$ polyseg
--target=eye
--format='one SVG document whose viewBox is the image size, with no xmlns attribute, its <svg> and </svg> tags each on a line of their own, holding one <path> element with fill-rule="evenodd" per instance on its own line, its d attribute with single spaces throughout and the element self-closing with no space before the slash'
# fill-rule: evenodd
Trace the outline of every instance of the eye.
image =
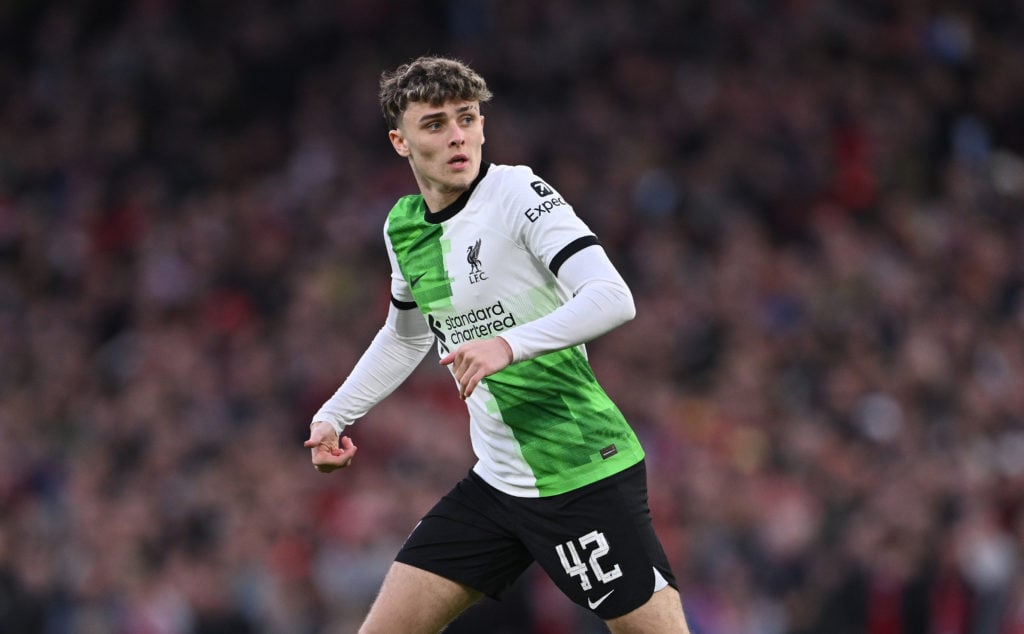
<svg viewBox="0 0 1024 634">
<path fill-rule="evenodd" d="M 441 129 L 441 125 L 440 122 L 434 121 L 427 124 L 425 128 L 430 131 L 436 131 Z"/>
<path fill-rule="evenodd" d="M 476 118 L 472 115 L 465 115 L 462 119 L 463 125 L 468 125 L 472 124 L 475 119 Z"/>
</svg>

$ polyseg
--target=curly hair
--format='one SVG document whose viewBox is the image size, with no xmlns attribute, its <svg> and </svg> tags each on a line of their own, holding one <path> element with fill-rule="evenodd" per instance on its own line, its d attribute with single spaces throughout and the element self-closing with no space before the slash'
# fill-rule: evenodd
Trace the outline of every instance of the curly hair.
<svg viewBox="0 0 1024 634">
<path fill-rule="evenodd" d="M 424 102 L 437 107 L 452 100 L 487 102 L 493 96 L 483 78 L 464 63 L 450 58 L 424 56 L 402 65 L 391 72 L 385 72 L 381 75 L 379 98 L 382 112 L 389 129 L 396 129 L 402 114 L 411 102 Z"/>
</svg>

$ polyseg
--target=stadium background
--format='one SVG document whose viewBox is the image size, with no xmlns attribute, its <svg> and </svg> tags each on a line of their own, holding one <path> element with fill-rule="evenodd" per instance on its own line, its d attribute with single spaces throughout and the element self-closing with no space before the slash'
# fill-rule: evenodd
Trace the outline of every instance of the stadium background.
<svg viewBox="0 0 1024 634">
<path fill-rule="evenodd" d="M 429 363 L 351 431 L 360 449 L 354 468 L 329 477 L 315 473 L 302 446 L 309 415 L 338 384 L 382 321 L 388 299 L 380 222 L 395 198 L 414 189 L 407 165 L 392 154 L 375 99 L 379 73 L 424 52 L 459 55 L 487 77 L 496 96 L 486 109 L 489 161 L 530 164 L 569 200 L 600 237 L 634 289 L 639 317 L 591 346 L 596 372 L 647 444 L 654 518 L 679 578 L 692 628 L 699 634 L 1018 634 L 1024 631 L 1024 419 L 1024 9 L 1018 0 L 472 1 L 315 0 L 50 2 L 0 1 L 0 632 L 209 633 L 350 631 L 365 610 L 390 559 L 422 511 L 472 464 L 462 407 L 447 375 Z M 450 631 L 540 633 L 601 631 L 533 570 L 504 603 L 484 601 Z"/>
</svg>

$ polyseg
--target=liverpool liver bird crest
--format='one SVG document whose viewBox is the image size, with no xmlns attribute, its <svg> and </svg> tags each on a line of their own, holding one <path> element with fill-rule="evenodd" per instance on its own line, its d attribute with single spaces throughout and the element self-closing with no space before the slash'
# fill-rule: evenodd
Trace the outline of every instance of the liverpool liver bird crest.
<svg viewBox="0 0 1024 634">
<path fill-rule="evenodd" d="M 467 261 L 471 267 L 470 275 L 481 273 L 480 272 L 481 262 L 479 258 L 479 254 L 481 246 L 481 239 L 478 239 L 475 243 L 467 248 Z"/>
</svg>

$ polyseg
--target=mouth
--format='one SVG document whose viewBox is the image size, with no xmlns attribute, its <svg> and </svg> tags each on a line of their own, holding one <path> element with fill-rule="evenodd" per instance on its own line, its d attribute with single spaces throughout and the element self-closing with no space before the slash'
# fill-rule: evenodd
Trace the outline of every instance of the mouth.
<svg viewBox="0 0 1024 634">
<path fill-rule="evenodd" d="M 448 162 L 449 165 L 457 168 L 461 168 L 465 167 L 469 165 L 469 159 L 467 155 L 461 154 L 457 154 L 451 158 Z"/>
</svg>

